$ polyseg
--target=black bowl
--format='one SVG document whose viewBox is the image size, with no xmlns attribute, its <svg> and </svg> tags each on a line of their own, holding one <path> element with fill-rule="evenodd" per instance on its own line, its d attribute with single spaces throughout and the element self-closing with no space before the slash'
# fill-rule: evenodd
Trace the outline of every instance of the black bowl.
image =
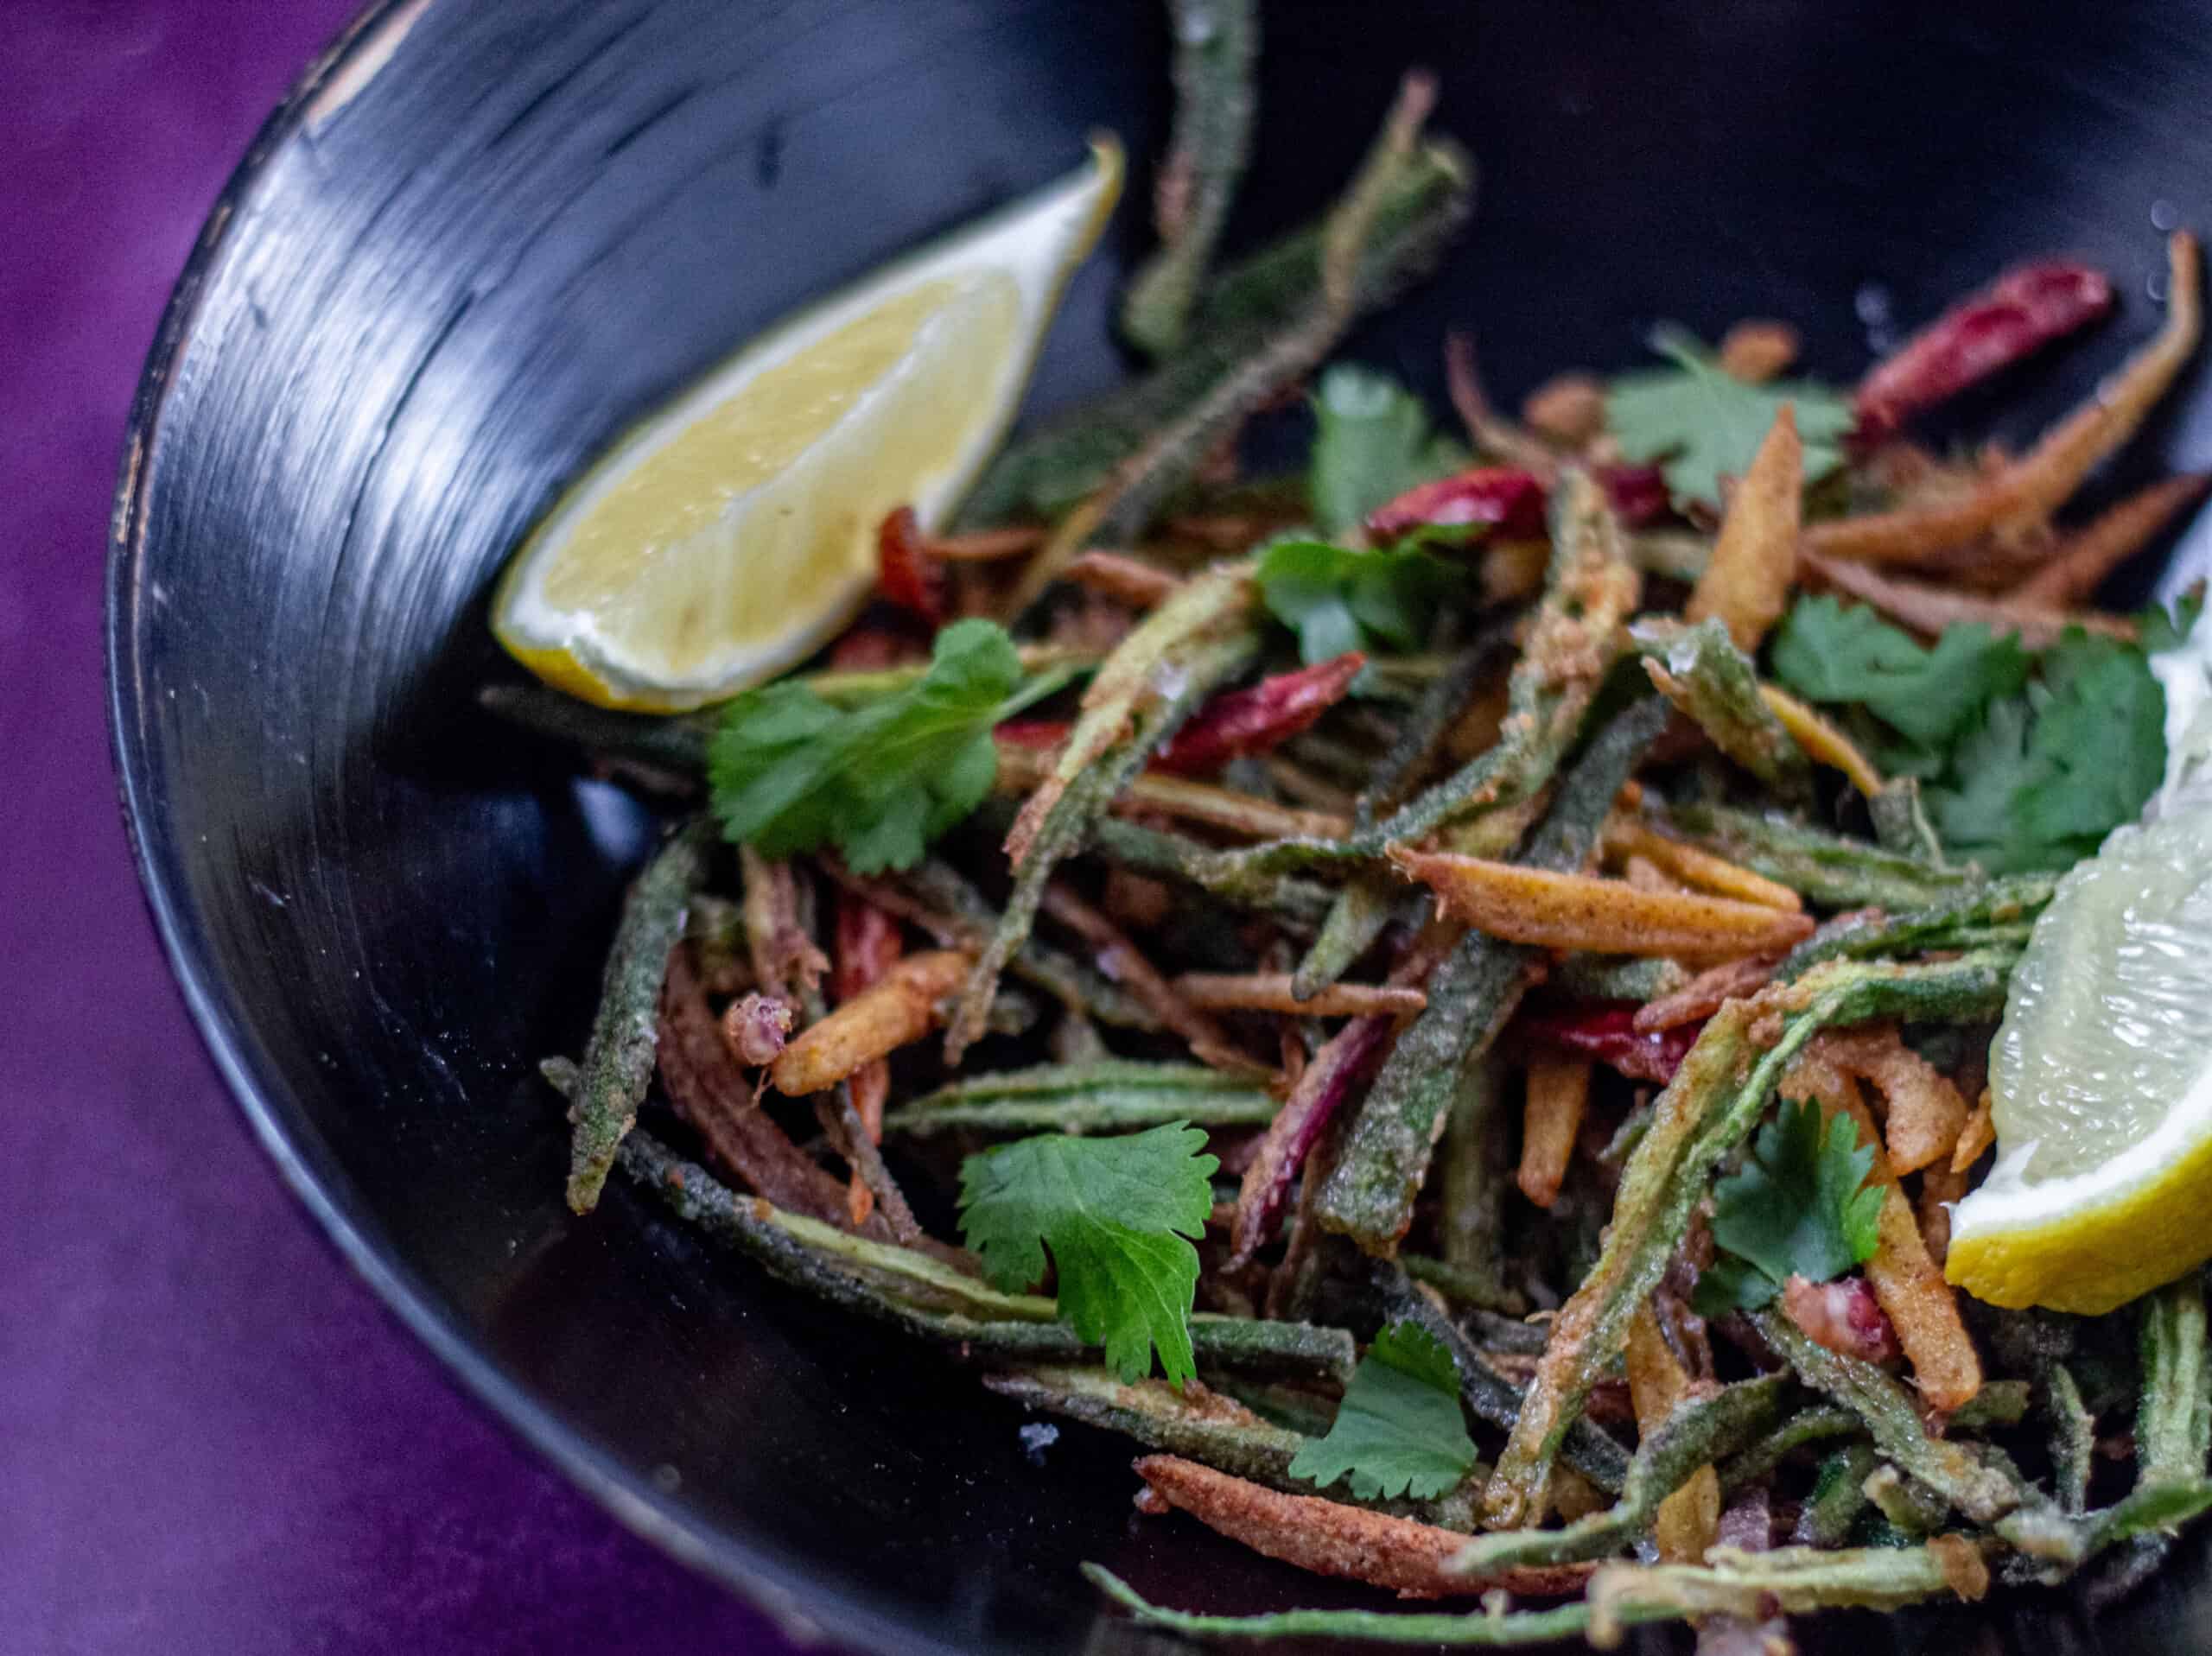
<svg viewBox="0 0 2212 1656">
<path fill-rule="evenodd" d="M 217 208 L 165 320 L 136 409 L 115 527 L 109 614 L 113 714 L 125 796 L 152 907 L 196 1019 L 270 1153 L 349 1258 L 469 1386 L 625 1520 L 789 1616 L 868 1648 L 972 1652 L 1113 1644 L 1073 1566 L 1095 1558 L 1173 1602 L 1248 1609 L 1313 1597 L 1316 1588 L 1181 1521 L 1135 1521 L 1124 1445 L 1071 1427 L 1033 1464 L 1017 1415 L 950 1367 L 753 1278 L 625 1191 L 583 1223 L 562 1206 L 563 1134 L 532 1062 L 575 1044 L 613 902 L 650 826 L 629 801 L 477 718 L 472 688 L 504 669 L 483 625 L 487 587 L 506 549 L 568 476 L 625 423 L 778 314 L 938 229 L 1070 167 L 1102 124 L 1152 152 L 1166 125 L 1165 22 L 1146 0 L 846 0 L 834 6 L 686 0 L 405 0 L 365 17 L 271 120 Z M 1440 125 L 1468 139 L 1485 167 L 1478 225 L 1443 277 L 1351 346 L 1435 391 L 1446 327 L 1475 328 L 1495 390 L 1515 397 L 1555 366 L 1633 361 L 1644 323 L 1672 315 L 1709 334 L 1741 314 L 1794 319 L 1816 370 L 1847 379 L 1868 359 L 1870 326 L 1921 320 L 2018 255 L 2072 249 L 2116 273 L 2126 303 L 2116 325 L 2006 388 L 2003 435 L 2030 432 L 2151 329 L 2163 224 L 2212 220 L 2212 6 L 2166 3 L 1575 4 L 1349 6 L 1307 0 L 1270 6 L 1258 174 L 1234 229 L 1247 242 L 1309 213 L 1350 168 L 1402 66 L 1426 61 L 1443 75 Z M 2042 1602 L 1891 1625 L 1904 1646 L 1986 1627 L 1993 1648 L 2202 1646 L 2212 1627 L 2212 1580 L 2197 1547 L 2128 1611 L 2088 1633 Z M 1035 404 L 1065 403 L 1123 371 L 1106 327 L 1119 262 L 1141 240 L 1141 178 L 1106 255 L 1077 280 L 1043 365 Z M 2126 460 L 2122 477 L 2205 455 L 2204 407 L 2184 397 Z"/>
</svg>

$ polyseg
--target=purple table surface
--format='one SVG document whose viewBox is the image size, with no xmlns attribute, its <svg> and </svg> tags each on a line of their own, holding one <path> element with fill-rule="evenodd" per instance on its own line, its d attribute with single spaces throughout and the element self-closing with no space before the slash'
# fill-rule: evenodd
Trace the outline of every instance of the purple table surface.
<svg viewBox="0 0 2212 1656">
<path fill-rule="evenodd" d="M 0 1646 L 10 1653 L 472 1653 L 786 1651 L 762 1616 L 633 1537 L 545 1467 L 458 1389 L 342 1265 L 274 1175 L 203 1053 L 157 949 L 118 821 L 103 704 L 99 626 L 105 532 L 127 408 L 165 296 L 224 178 L 288 83 L 346 21 L 353 0 L 0 0 Z"/>
</svg>

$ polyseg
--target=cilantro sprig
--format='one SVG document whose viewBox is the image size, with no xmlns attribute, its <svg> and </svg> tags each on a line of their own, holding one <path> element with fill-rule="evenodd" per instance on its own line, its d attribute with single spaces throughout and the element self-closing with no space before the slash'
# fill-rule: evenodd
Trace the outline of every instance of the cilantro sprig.
<svg viewBox="0 0 2212 1656">
<path fill-rule="evenodd" d="M 1629 460 L 1660 462 L 1671 492 L 1679 500 L 1719 504 L 1722 475 L 1743 477 L 1783 404 L 1791 404 L 1803 447 L 1804 478 L 1810 484 L 1834 470 L 1843 460 L 1841 443 L 1857 419 L 1849 398 L 1825 386 L 1805 380 L 1751 384 L 1726 373 L 1716 355 L 1683 329 L 1663 324 L 1649 335 L 1649 347 L 1674 365 L 1624 375 L 1614 380 L 1606 395 L 1606 427 Z"/>
<path fill-rule="evenodd" d="M 1370 511 L 1410 489 L 1461 468 L 1470 460 L 1464 447 L 1433 430 L 1426 403 L 1391 377 L 1357 365 L 1339 364 L 1323 373 L 1312 402 L 1318 425 L 1308 470 L 1309 500 L 1317 523 L 1325 535 L 1338 535 L 1359 524 Z"/>
<path fill-rule="evenodd" d="M 1370 1499 L 1405 1495 L 1433 1499 L 1457 1485 L 1476 1464 L 1477 1451 L 1465 1424 L 1457 1367 L 1445 1346 L 1416 1323 L 1406 1322 L 1383 1328 L 1355 1370 L 1328 1433 L 1303 1445 L 1289 1464 L 1290 1475 L 1323 1487 L 1344 1479 L 1356 1498 Z"/>
<path fill-rule="evenodd" d="M 1692 1298 L 1693 1309 L 1707 1317 L 1767 1305 L 1792 1274 L 1817 1284 L 1834 1279 L 1872 1255 L 1885 1190 L 1866 1183 L 1874 1156 L 1874 1146 L 1860 1143 L 1853 1120 L 1840 1113 L 1822 1125 L 1821 1109 L 1809 1100 L 1780 1104 L 1774 1120 L 1760 1130 L 1740 1171 L 1715 1184 L 1712 1233 L 1722 1256 L 1701 1273 Z"/>
<path fill-rule="evenodd" d="M 1357 650 L 1376 653 L 1418 649 L 1444 600 L 1465 578 L 1459 568 L 1415 547 L 1355 550 L 1319 540 L 1282 538 L 1264 548 L 1257 562 L 1256 580 L 1267 610 L 1299 636 L 1300 659 L 1312 665 Z"/>
<path fill-rule="evenodd" d="M 984 799 L 993 784 L 997 759 L 990 733 L 996 723 L 1064 686 L 1066 675 L 1045 675 L 1022 688 L 1020 657 L 1005 630 L 986 620 L 957 622 L 938 634 L 929 669 L 912 685 L 856 708 L 839 708 L 799 682 L 784 682 L 743 694 L 728 703 L 709 748 L 709 770 L 713 806 L 728 838 L 774 859 L 835 845 L 858 872 L 907 867 Z"/>
<path fill-rule="evenodd" d="M 1103 1346 L 1106 1362 L 1128 1383 L 1147 1374 L 1155 1347 L 1162 1373 L 1179 1387 L 1196 1374 L 1189 1324 L 1200 1263 L 1192 1242 L 1202 1235 L 1212 1202 L 1210 1181 L 1218 1158 L 1199 1153 L 1207 1140 L 1204 1130 L 1178 1122 L 1131 1135 L 1093 1139 L 1048 1133 L 1000 1145 L 967 1158 L 962 1169 L 961 1221 L 966 1242 L 977 1253 L 992 1283 L 1005 1291 L 1018 1291 L 1043 1278 L 1050 1247 L 1060 1315 L 1084 1340 Z"/>
<path fill-rule="evenodd" d="M 2075 630 L 2037 657 L 1980 624 L 1955 624 L 1927 646 L 1860 606 L 1845 606 L 1828 596 L 1799 600 L 1777 634 L 1771 659 L 1776 676 L 1808 701 L 1864 708 L 1891 735 L 1874 746 L 1886 769 L 1923 777 L 1928 815 L 1948 849 L 1997 873 L 2063 868 L 2093 853 L 2110 829 L 2135 818 L 2158 784 L 2164 768 L 2164 695 L 2141 647 Z"/>
</svg>

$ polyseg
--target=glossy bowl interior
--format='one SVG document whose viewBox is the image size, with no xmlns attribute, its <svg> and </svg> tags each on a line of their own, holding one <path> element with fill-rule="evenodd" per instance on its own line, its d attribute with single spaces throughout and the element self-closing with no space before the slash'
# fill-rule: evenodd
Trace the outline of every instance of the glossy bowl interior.
<svg viewBox="0 0 2212 1656">
<path fill-rule="evenodd" d="M 211 222 L 162 333 L 133 425 L 116 525 L 110 618 L 113 707 L 123 784 L 154 911 L 200 1025 L 272 1154 L 348 1255 L 467 1383 L 624 1518 L 804 1624 L 868 1649 L 961 1652 L 1133 1647 L 1073 1571 L 1094 1558 L 1171 1602 L 1246 1609 L 1332 1596 L 1182 1521 L 1135 1520 L 1123 1444 L 1072 1426 L 1035 1460 L 1016 1437 L 1021 1417 L 950 1365 L 753 1279 L 625 1191 L 582 1224 L 562 1208 L 563 1134 L 531 1064 L 575 1044 L 620 885 L 649 828 L 630 801 L 478 719 L 470 691 L 503 667 L 483 627 L 487 587 L 506 549 L 592 451 L 704 365 L 797 302 L 1075 162 L 1090 128 L 1118 128 L 1142 158 L 1164 137 L 1166 26 L 1153 4 L 1033 1 L 406 0 L 366 16 L 271 121 Z M 1308 214 L 1351 168 L 1402 67 L 1418 60 L 1442 73 L 1440 125 L 1471 143 L 1485 171 L 1477 225 L 1444 276 L 1351 347 L 1437 392 L 1443 331 L 1474 328 L 1494 390 L 1515 398 L 1555 366 L 1630 363 L 1651 319 L 1675 316 L 1710 334 L 1745 314 L 1796 320 L 1815 371 L 1851 378 L 1885 327 L 1918 320 L 2022 253 L 2069 249 L 2115 272 L 2126 304 L 2102 335 L 2006 388 L 2004 434 L 2029 433 L 2151 329 L 2163 223 L 2212 220 L 2212 8 L 2130 0 L 2038 5 L 1403 4 L 1270 3 L 1260 155 L 1235 234 L 1247 242 Z M 1850 1638 L 2116 1651 L 2212 1641 L 2212 1584 L 2203 1547 L 2096 1634 L 2038 1601 L 1850 1630 Z M 1142 173 L 1105 251 L 1077 280 L 1041 367 L 1032 409 L 1064 405 L 1124 371 L 1106 327 L 1118 267 L 1141 240 Z M 2212 412 L 2192 390 L 2159 419 L 2122 474 L 2212 455 Z"/>
</svg>

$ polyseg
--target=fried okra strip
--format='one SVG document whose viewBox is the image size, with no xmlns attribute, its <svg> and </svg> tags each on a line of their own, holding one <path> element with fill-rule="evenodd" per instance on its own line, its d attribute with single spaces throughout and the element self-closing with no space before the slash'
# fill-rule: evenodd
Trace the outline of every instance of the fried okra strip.
<svg viewBox="0 0 2212 1656">
<path fill-rule="evenodd" d="M 631 887 L 603 972 L 601 999 L 579 1069 L 578 1090 L 571 1110 L 572 1141 L 567 1199 L 571 1210 L 581 1215 L 594 1209 L 623 1139 L 629 1132 L 652 1078 L 657 1044 L 659 1000 L 670 954 L 682 936 L 688 904 L 704 879 L 715 835 L 712 822 L 701 817 L 686 823 L 663 846 Z"/>
</svg>

